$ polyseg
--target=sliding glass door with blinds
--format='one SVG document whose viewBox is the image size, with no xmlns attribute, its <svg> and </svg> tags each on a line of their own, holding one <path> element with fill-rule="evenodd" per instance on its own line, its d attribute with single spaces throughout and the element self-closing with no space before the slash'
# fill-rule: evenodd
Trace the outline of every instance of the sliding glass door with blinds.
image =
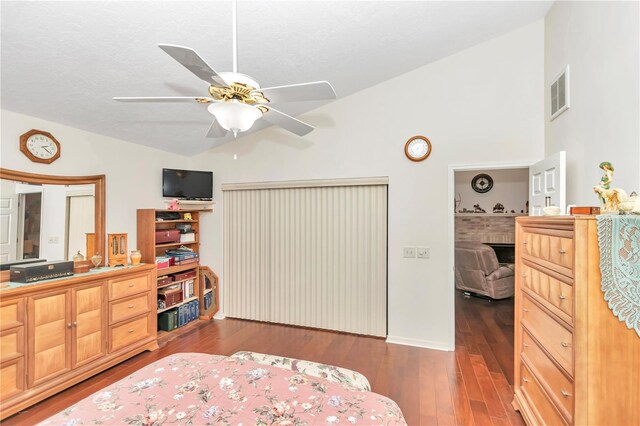
<svg viewBox="0 0 640 426">
<path fill-rule="evenodd" d="M 224 197 L 224 306 L 225 316 L 335 330 L 377 336 L 387 336 L 387 198 L 388 178 L 380 178 L 276 182 L 249 184 L 226 184 L 222 186 Z"/>
</svg>

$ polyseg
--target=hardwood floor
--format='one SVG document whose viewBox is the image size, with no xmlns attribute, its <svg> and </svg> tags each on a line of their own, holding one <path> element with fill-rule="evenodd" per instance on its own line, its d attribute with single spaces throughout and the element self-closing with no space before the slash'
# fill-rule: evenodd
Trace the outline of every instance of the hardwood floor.
<svg viewBox="0 0 640 426">
<path fill-rule="evenodd" d="M 247 350 L 293 357 L 337 365 L 359 371 L 369 379 L 374 391 L 392 398 L 401 408 L 409 425 L 524 425 L 520 415 L 511 408 L 513 371 L 513 299 L 492 302 L 476 298 L 466 299 L 458 292 L 456 302 L 456 352 L 446 352 L 389 344 L 382 339 L 285 326 L 230 319 L 203 323 L 154 352 L 141 354 L 32 407 L 2 422 L 6 426 L 35 424 L 140 368 L 169 354 L 180 352 L 201 352 L 228 355 L 240 350 Z"/>
</svg>

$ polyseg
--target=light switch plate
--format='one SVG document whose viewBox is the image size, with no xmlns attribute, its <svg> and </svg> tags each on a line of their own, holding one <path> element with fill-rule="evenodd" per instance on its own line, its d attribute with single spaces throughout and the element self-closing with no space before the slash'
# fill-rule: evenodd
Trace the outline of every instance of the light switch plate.
<svg viewBox="0 0 640 426">
<path fill-rule="evenodd" d="M 48 243 L 51 244 L 59 244 L 59 237 L 55 236 L 53 236 L 48 238 Z"/>
<path fill-rule="evenodd" d="M 403 252 L 404 259 L 405 258 L 415 258 L 416 256 L 416 251 L 415 247 L 404 247 Z"/>
<path fill-rule="evenodd" d="M 424 247 L 418 247 L 417 250 L 417 257 L 420 258 L 426 259 L 430 258 L 430 248 Z"/>
</svg>

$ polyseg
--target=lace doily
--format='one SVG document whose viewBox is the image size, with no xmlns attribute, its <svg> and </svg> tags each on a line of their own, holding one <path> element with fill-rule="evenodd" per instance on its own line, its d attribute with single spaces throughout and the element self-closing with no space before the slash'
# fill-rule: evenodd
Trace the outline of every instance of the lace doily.
<svg viewBox="0 0 640 426">
<path fill-rule="evenodd" d="M 609 307 L 617 318 L 626 324 L 627 328 L 632 329 L 640 336 L 640 216 L 601 215 L 597 217 L 598 239 L 600 254 L 600 267 L 602 278 L 601 287 Z"/>
</svg>

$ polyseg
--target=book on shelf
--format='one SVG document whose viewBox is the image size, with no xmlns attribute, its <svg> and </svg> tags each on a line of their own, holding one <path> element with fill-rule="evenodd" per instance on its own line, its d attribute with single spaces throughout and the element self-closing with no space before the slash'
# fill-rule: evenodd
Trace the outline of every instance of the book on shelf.
<svg viewBox="0 0 640 426">
<path fill-rule="evenodd" d="M 197 314 L 197 310 L 198 302 L 199 301 L 195 300 L 191 302 L 190 303 L 190 321 L 196 320 L 198 316 Z"/>
<path fill-rule="evenodd" d="M 211 307 L 212 301 L 212 293 L 210 292 L 206 294 L 205 293 L 203 300 L 204 298 L 204 309 L 207 310 Z"/>
<path fill-rule="evenodd" d="M 185 232 L 180 234 L 180 243 L 186 243 L 195 242 L 195 232 L 191 231 L 192 232 Z"/>
<path fill-rule="evenodd" d="M 177 314 L 177 309 L 171 309 L 173 310 L 166 311 L 159 314 L 158 319 L 158 329 L 165 331 L 172 331 L 178 327 Z"/>
<path fill-rule="evenodd" d="M 185 305 L 180 305 L 177 310 L 178 314 L 178 327 L 180 327 L 184 326 L 185 322 Z"/>
<path fill-rule="evenodd" d="M 187 253 L 178 253 L 168 250 L 170 251 L 166 251 L 166 255 L 174 258 L 174 261 L 181 261 L 189 259 L 197 258 L 199 257 L 198 253 L 193 252 Z"/>
<path fill-rule="evenodd" d="M 193 258 L 191 259 L 183 260 L 174 262 L 174 265 L 179 266 L 191 264 L 197 264 L 199 263 L 199 259 L 197 258 Z"/>
<path fill-rule="evenodd" d="M 187 299 L 193 297 L 194 297 L 194 281 L 195 280 L 192 279 L 185 281 L 182 283 L 183 291 L 186 300 Z"/>
</svg>

